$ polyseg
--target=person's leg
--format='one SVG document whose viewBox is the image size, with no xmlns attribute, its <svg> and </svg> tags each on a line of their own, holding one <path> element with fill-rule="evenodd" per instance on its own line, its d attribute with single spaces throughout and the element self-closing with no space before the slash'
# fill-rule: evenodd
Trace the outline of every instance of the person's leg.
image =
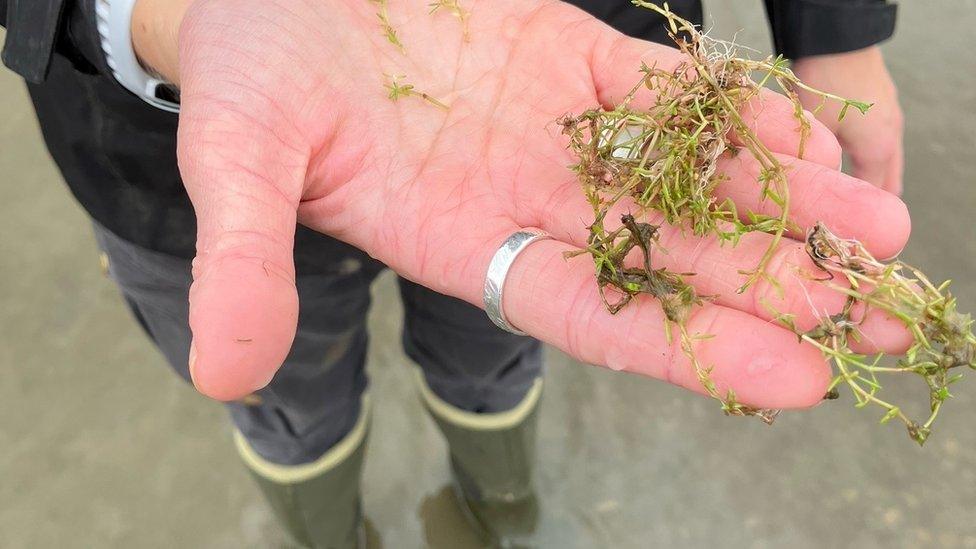
<svg viewBox="0 0 976 549">
<path fill-rule="evenodd" d="M 540 342 L 528 337 L 517 336 L 497 328 L 480 309 L 458 299 L 446 296 L 400 278 L 400 290 L 405 310 L 403 343 L 406 354 L 421 367 L 426 383 L 435 395 L 461 410 L 477 413 L 496 413 L 511 410 L 521 402 L 542 374 L 542 355 Z"/>
<path fill-rule="evenodd" d="M 235 427 L 235 441 L 241 455 L 280 519 L 295 537 L 307 545 L 322 545 L 322 539 L 340 535 L 359 522 L 358 480 L 368 421 L 361 397 L 367 384 L 364 369 L 366 345 L 365 317 L 369 303 L 369 284 L 380 267 L 356 250 L 336 243 L 327 264 L 317 270 L 318 274 L 300 273 L 297 280 L 300 301 L 299 326 L 294 345 L 284 364 L 269 386 L 237 402 L 226 403 Z M 188 294 L 191 281 L 190 261 L 138 247 L 95 225 L 96 238 L 108 261 L 110 275 L 116 282 L 134 315 L 177 373 L 189 382 L 187 360 L 191 334 L 188 325 Z"/>
<path fill-rule="evenodd" d="M 405 308 L 403 341 L 406 352 L 419 366 L 416 376 L 422 400 L 448 443 L 458 502 L 475 527 L 495 545 L 524 545 L 534 529 L 537 511 L 532 485 L 537 411 L 542 389 L 541 343 L 530 338 L 512 335 L 495 327 L 481 309 L 401 279 L 401 291 Z"/>
</svg>

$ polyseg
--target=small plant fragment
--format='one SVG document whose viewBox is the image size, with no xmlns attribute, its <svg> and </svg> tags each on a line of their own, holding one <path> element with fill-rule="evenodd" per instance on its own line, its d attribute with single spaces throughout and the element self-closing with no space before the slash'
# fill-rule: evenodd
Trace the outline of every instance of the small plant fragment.
<svg viewBox="0 0 976 549">
<path fill-rule="evenodd" d="M 398 101 L 401 97 L 415 96 L 443 110 L 449 110 L 449 106 L 425 92 L 418 91 L 413 84 L 399 82 L 404 76 L 388 76 L 390 83 L 385 85 L 388 92 L 388 97 L 393 101 Z M 405 49 L 388 17 L 388 0 L 369 0 L 378 7 L 377 15 L 383 27 L 386 38 L 404 54 Z M 456 2 L 450 2 L 459 13 L 466 13 L 461 11 Z"/>
<path fill-rule="evenodd" d="M 740 292 L 762 279 L 779 288 L 778 282 L 766 273 L 766 267 L 785 231 L 796 228 L 788 217 L 790 200 L 785 168 L 761 141 L 739 113 L 771 81 L 777 82 L 792 102 L 801 137 L 798 154 L 801 158 L 809 126 L 796 90 L 805 89 L 827 100 L 841 102 L 841 118 L 853 107 L 864 114 L 871 105 L 810 88 L 797 79 L 781 56 L 758 61 L 738 57 L 734 44 L 705 37 L 694 25 L 653 2 L 633 0 L 634 4 L 665 16 L 672 38 L 687 59 L 676 68 L 665 70 L 652 66 L 641 66 L 641 79 L 613 110 L 596 108 L 558 120 L 577 161 L 573 168 L 594 214 L 586 249 L 566 255 L 589 254 L 594 261 L 597 283 L 608 310 L 614 314 L 641 293 L 650 295 L 661 303 L 669 336 L 676 326 L 682 351 L 688 356 L 707 394 L 722 402 L 724 413 L 741 416 L 754 415 L 771 424 L 777 412 L 739 404 L 733 391 L 720 392 L 710 378 L 711 368 L 697 362 L 693 343 L 709 336 L 689 333 L 684 326 L 693 309 L 709 298 L 698 295 L 686 279 L 694 273 L 674 273 L 652 265 L 655 252 L 667 253 L 658 245 L 658 226 L 624 215 L 619 228 L 609 231 L 605 223 L 612 207 L 626 199 L 640 215 L 651 215 L 698 236 L 712 236 L 734 247 L 747 232 L 760 231 L 775 237 L 757 265 L 746 273 Z M 777 319 L 823 352 L 836 368 L 828 397 L 836 397 L 838 385 L 850 387 L 860 408 L 872 403 L 884 409 L 883 421 L 899 418 L 915 441 L 923 444 L 942 405 L 951 396 L 947 386 L 960 378 L 949 371 L 964 365 L 976 369 L 976 344 L 969 315 L 959 314 L 945 284 L 935 287 L 918 271 L 899 262 L 879 263 L 858 242 L 839 239 L 821 224 L 810 231 L 806 250 L 819 271 L 805 275 L 848 296 L 847 305 L 814 329 L 800 334 L 786 314 Z M 860 338 L 858 317 L 866 307 L 878 308 L 904 323 L 916 341 L 898 367 L 886 367 L 853 352 L 847 344 Z M 748 153 L 760 164 L 756 190 L 762 200 L 777 207 L 775 216 L 738 211 L 730 200 L 718 201 L 714 192 L 725 176 L 718 172 L 718 160 L 726 155 Z M 897 406 L 881 399 L 878 374 L 916 373 L 926 380 L 930 414 L 926 421 L 913 421 Z M 646 90 L 654 93 L 649 106 L 632 107 L 636 93 Z"/>
<path fill-rule="evenodd" d="M 449 110 L 449 106 L 437 99 L 424 92 L 417 91 L 413 85 L 408 83 L 401 83 L 400 80 L 404 76 L 390 76 L 391 82 L 386 85 L 388 92 L 388 97 L 394 101 L 398 101 L 400 98 L 412 96 L 419 97 L 425 101 L 443 110 Z"/>
<path fill-rule="evenodd" d="M 433 14 L 438 11 L 446 11 L 455 17 L 461 22 L 465 41 L 469 41 L 469 33 L 468 20 L 470 15 L 469 11 L 464 9 L 460 4 L 460 0 L 438 0 L 429 4 L 430 8 L 430 13 Z"/>
<path fill-rule="evenodd" d="M 405 52 L 405 48 L 400 39 L 395 29 L 389 19 L 388 12 L 388 0 L 369 0 L 376 5 L 378 10 L 376 14 L 384 31 L 384 35 L 388 41 L 399 49 L 401 53 Z"/>
</svg>

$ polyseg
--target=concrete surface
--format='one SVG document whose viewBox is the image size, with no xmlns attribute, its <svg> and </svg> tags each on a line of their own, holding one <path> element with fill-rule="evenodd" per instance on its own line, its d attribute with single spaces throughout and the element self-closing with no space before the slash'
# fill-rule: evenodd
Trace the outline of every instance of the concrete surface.
<svg viewBox="0 0 976 549">
<path fill-rule="evenodd" d="M 287 542 L 237 461 L 221 407 L 203 399 L 172 376 L 127 313 L 111 283 L 100 275 L 96 251 L 83 214 L 70 198 L 42 146 L 22 85 L 10 73 L 0 71 L 0 305 L 0 547 L 277 547 Z M 976 547 L 976 427 L 976 379 L 963 381 L 927 448 L 915 448 L 900 427 L 876 425 L 877 415 L 853 410 L 849 397 L 806 413 L 785 413 L 774 427 L 722 417 L 712 403 L 657 382 L 581 365 L 550 351 L 547 395 L 542 409 L 539 483 L 544 512 L 538 532 L 541 547 Z M 976 62 L 976 2 L 903 1 L 899 36 L 886 47 L 892 70 L 900 85 L 907 118 L 907 200 L 914 214 L 915 232 L 905 256 L 937 278 L 956 276 L 955 291 L 966 308 L 976 310 L 976 230 L 971 220 L 976 203 Z M 366 473 L 365 506 L 377 547 L 474 547 L 451 501 L 443 445 L 408 384 L 408 364 L 395 341 L 400 315 L 389 276 L 377 283 L 370 368 L 378 403 Z M 715 2 L 710 7 L 724 35 L 739 28 L 763 29 L 759 2 Z M 762 32 L 744 32 L 739 39 L 769 51 Z"/>
</svg>

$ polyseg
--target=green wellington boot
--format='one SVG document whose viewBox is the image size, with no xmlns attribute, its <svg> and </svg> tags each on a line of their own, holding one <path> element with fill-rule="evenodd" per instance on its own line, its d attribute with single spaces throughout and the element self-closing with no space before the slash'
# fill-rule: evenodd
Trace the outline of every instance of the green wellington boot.
<svg viewBox="0 0 976 549">
<path fill-rule="evenodd" d="M 519 547 L 530 546 L 538 515 L 537 502 L 532 484 L 538 404 L 542 393 L 542 378 L 537 379 L 525 397 L 515 408 L 502 413 L 481 414 L 464 411 L 444 401 L 432 392 L 420 370 L 416 369 L 416 376 L 423 402 L 448 442 L 455 487 L 459 503 L 465 514 L 486 541 L 500 547 Z"/>
<path fill-rule="evenodd" d="M 369 422 L 369 399 L 364 394 L 360 416 L 352 430 L 316 462 L 294 466 L 279 465 L 268 461 L 257 454 L 243 436 L 235 430 L 235 442 L 239 453 L 281 523 L 298 543 L 310 548 L 337 549 L 365 547 L 364 527 L 360 498 L 360 479 Z"/>
</svg>

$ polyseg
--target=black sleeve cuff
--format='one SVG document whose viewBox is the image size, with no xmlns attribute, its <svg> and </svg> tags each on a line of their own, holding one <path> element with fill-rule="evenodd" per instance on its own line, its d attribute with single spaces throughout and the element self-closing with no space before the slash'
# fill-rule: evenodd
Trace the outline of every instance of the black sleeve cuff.
<svg viewBox="0 0 976 549">
<path fill-rule="evenodd" d="M 7 6 L 6 23 L 8 30 L 2 54 L 3 61 L 10 69 L 24 77 L 28 82 L 39 83 L 44 79 L 47 73 L 61 26 L 62 15 L 65 5 L 64 0 L 10 0 Z"/>
<path fill-rule="evenodd" d="M 764 0 L 772 31 L 776 53 L 792 59 L 810 56 L 849 52 L 874 45 L 891 37 L 895 29 L 897 5 L 881 0 Z"/>
<path fill-rule="evenodd" d="M 68 59 L 77 70 L 90 74 L 107 70 L 94 21 L 94 0 L 9 0 L 6 13 L 7 34 L 2 53 L 2 58 L 5 65 L 31 83 L 38 84 L 45 80 L 54 54 L 59 54 Z"/>
</svg>

